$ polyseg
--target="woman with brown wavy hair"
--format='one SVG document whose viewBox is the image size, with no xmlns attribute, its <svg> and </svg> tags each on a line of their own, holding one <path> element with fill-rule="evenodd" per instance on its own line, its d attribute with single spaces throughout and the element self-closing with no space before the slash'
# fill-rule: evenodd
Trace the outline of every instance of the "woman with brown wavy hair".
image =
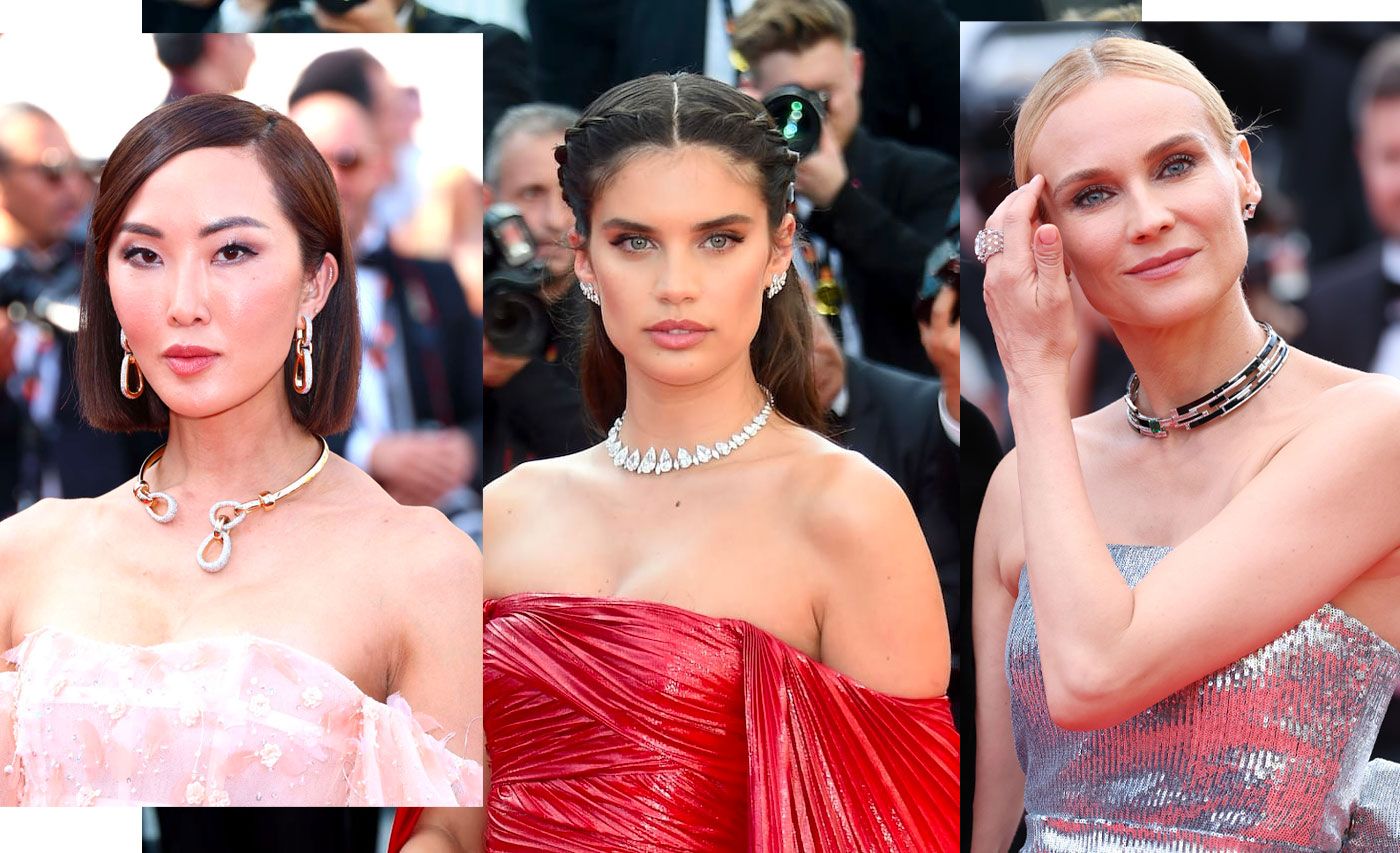
<svg viewBox="0 0 1400 853">
<path fill-rule="evenodd" d="M 624 82 L 592 104 L 556 151 L 561 185 L 577 221 L 570 237 L 581 289 L 592 302 L 581 369 L 584 397 L 607 441 L 576 455 L 522 465 L 488 487 L 484 684 L 490 784 L 485 845 L 490 851 L 664 849 L 670 851 L 797 850 L 951 850 L 956 842 L 957 746 L 944 696 L 949 667 L 948 637 L 934 567 L 909 504 L 897 486 L 868 462 L 826 440 L 815 398 L 807 302 L 790 264 L 795 226 L 791 208 L 796 159 L 759 104 L 728 85 L 681 73 Z"/>
</svg>

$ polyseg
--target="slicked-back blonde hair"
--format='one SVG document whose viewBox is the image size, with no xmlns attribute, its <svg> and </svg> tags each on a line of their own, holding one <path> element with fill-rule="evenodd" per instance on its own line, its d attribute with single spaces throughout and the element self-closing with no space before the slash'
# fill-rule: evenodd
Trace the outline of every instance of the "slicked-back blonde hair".
<svg viewBox="0 0 1400 853">
<path fill-rule="evenodd" d="M 1032 178 L 1029 165 L 1030 149 L 1052 112 L 1066 99 L 1090 83 L 1115 75 L 1136 76 L 1176 85 L 1191 91 L 1201 102 L 1216 139 L 1227 154 L 1231 151 L 1237 135 L 1249 132 L 1250 128 L 1239 128 L 1237 121 L 1218 91 L 1191 61 L 1167 47 L 1143 40 L 1119 36 L 1105 36 L 1088 45 L 1071 50 L 1055 62 L 1037 82 L 1019 106 L 1013 140 L 1014 174 L 1018 187 Z"/>
</svg>

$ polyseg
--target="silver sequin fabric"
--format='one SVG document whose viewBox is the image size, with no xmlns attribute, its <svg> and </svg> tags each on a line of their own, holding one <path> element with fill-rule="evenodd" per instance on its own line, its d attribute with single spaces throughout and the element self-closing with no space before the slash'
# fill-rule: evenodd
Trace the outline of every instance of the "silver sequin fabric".
<svg viewBox="0 0 1400 853">
<path fill-rule="evenodd" d="M 1357 620 L 1329 603 L 1261 649 L 1179 691 L 1122 723 L 1094 731 L 1069 731 L 1054 724 L 1049 715 L 1027 574 L 1024 568 L 1010 624 L 1005 661 L 1017 755 L 1026 776 L 1027 839 L 1022 853 L 1253 853 L 1299 851 L 1400 851 L 1400 765 L 1368 760 L 1383 715 L 1400 680 L 1400 653 Z M 1108 548 L 1128 584 L 1135 585 L 1169 552 L 1169 548 L 1128 545 Z"/>
</svg>

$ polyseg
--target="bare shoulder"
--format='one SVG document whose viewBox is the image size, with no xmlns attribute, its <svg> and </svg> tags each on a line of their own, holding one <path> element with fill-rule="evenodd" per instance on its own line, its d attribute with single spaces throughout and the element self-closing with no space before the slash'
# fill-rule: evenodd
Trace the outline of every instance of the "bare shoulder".
<svg viewBox="0 0 1400 853">
<path fill-rule="evenodd" d="M 596 469 L 591 456 L 599 452 L 596 447 L 566 456 L 528 461 L 515 467 L 505 474 L 489 483 L 483 493 L 487 526 L 498 530 L 532 509 L 540 506 L 540 501 L 558 499 L 568 492 L 582 487 Z"/>
<path fill-rule="evenodd" d="M 907 495 L 891 477 L 861 454 L 843 448 L 813 434 L 811 444 L 800 454 L 800 461 L 790 467 L 783 492 L 791 496 L 801 515 L 805 534 L 824 551 L 843 564 L 865 561 L 872 542 L 924 542 Z M 924 560 L 928 560 L 926 545 L 922 548 Z"/>
<path fill-rule="evenodd" d="M 10 639 L 13 619 L 29 585 L 28 580 L 52 571 L 64 562 L 56 552 L 60 546 L 73 547 L 94 524 L 97 515 L 104 510 L 100 499 L 62 499 L 46 498 L 0 522 L 0 640 Z"/>
<path fill-rule="evenodd" d="M 1400 461 L 1400 443 L 1394 439 L 1400 431 L 1400 379 L 1388 376 L 1347 370 L 1342 374 L 1336 374 L 1334 382 L 1325 381 L 1316 395 L 1302 402 L 1295 437 L 1315 437 L 1319 443 L 1345 449 L 1348 455 L 1366 457 L 1375 462 Z"/>
<path fill-rule="evenodd" d="M 356 549 L 364 556 L 358 562 L 381 577 L 385 588 L 415 590 L 453 588 L 459 589 L 479 588 L 481 554 L 474 541 L 434 507 L 404 506 L 393 500 L 369 475 L 342 459 L 343 468 L 337 471 L 336 498 L 329 502 L 326 515 L 330 520 L 332 535 L 343 536 L 342 545 Z"/>
</svg>

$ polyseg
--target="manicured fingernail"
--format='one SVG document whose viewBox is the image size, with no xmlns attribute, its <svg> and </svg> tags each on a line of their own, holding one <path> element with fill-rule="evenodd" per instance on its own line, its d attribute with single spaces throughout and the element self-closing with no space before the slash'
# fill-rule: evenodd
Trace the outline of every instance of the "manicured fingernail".
<svg viewBox="0 0 1400 853">
<path fill-rule="evenodd" d="M 1037 240 L 1042 244 L 1047 246 L 1054 243 L 1054 231 L 1047 229 L 1040 229 L 1037 233 Z"/>
</svg>

